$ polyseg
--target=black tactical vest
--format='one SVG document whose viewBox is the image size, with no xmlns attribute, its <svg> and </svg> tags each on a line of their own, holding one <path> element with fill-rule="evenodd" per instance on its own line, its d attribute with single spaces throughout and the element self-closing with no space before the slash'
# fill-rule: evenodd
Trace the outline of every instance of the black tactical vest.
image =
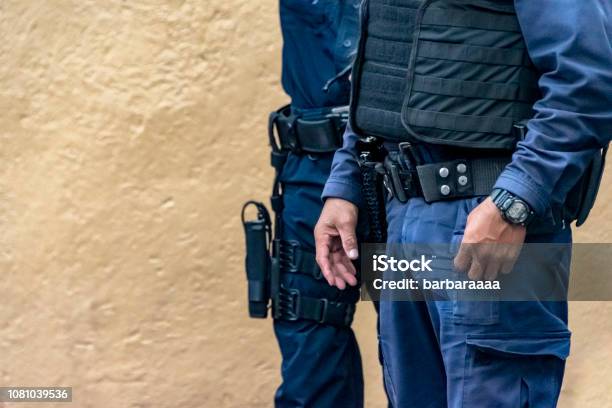
<svg viewBox="0 0 612 408">
<path fill-rule="evenodd" d="M 529 59 L 512 0 L 365 0 L 362 6 L 362 33 L 352 78 L 351 125 L 358 134 L 364 136 L 377 136 L 389 141 L 417 141 L 442 145 L 494 149 L 514 149 L 517 141 L 514 125 L 533 116 L 533 105 L 540 97 L 538 86 L 539 75 Z"/>
</svg>

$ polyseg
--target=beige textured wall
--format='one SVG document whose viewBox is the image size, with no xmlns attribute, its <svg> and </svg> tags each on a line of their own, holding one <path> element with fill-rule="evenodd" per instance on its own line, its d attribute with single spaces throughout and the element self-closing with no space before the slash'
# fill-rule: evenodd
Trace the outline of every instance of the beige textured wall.
<svg viewBox="0 0 612 408">
<path fill-rule="evenodd" d="M 279 358 L 269 322 L 246 319 L 242 258 L 243 239 L 237 215 L 242 202 L 251 196 L 266 201 L 271 177 L 265 135 L 266 113 L 286 100 L 278 84 L 280 49 L 276 1 L 114 0 L 3 0 L 0 4 L 0 282 L 0 385 L 43 386 L 74 386 L 74 407 L 269 407 L 279 372 Z M 612 371 L 612 303 L 572 304 L 573 348 L 563 394 L 563 407 L 611 407 Z M 362 304 L 355 324 L 365 357 L 368 407 L 384 407 L 376 356 L 373 312 L 370 304 Z M 612 206 L 600 202 L 595 215 L 579 237 L 588 241 L 612 241 Z M 612 199 L 609 173 L 601 195 Z"/>
</svg>

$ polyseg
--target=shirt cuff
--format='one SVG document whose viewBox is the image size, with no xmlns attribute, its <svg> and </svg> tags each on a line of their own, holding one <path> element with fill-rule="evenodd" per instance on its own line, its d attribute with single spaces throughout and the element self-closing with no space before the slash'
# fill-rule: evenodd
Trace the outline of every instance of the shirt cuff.
<svg viewBox="0 0 612 408">
<path fill-rule="evenodd" d="M 528 175 L 510 168 L 506 168 L 501 174 L 497 180 L 494 188 L 504 189 L 528 203 L 537 216 L 545 216 L 549 208 L 549 198 L 543 193 L 543 189 Z"/>
<path fill-rule="evenodd" d="M 330 177 L 326 183 L 322 195 L 322 200 L 324 201 L 328 198 L 338 198 L 346 200 L 352 203 L 358 207 L 362 207 L 363 200 L 361 192 L 361 185 L 354 184 L 343 180 Z"/>
</svg>

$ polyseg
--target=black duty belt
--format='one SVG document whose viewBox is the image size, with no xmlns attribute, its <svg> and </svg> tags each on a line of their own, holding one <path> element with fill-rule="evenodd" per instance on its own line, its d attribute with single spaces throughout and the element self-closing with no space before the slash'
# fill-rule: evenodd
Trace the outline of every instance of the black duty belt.
<svg viewBox="0 0 612 408">
<path fill-rule="evenodd" d="M 400 146 L 400 151 L 390 153 L 383 162 L 377 165 L 377 169 L 383 176 L 385 187 L 390 194 L 401 202 L 406 202 L 409 198 L 422 197 L 429 203 L 438 201 L 489 195 L 502 171 L 511 160 L 511 156 L 471 159 L 459 159 L 435 163 L 419 164 L 412 163 L 410 155 L 404 153 L 404 146 Z"/>
<path fill-rule="evenodd" d="M 309 154 L 332 153 L 342 146 L 342 137 L 348 118 L 348 106 L 324 109 L 322 114 L 314 117 L 310 117 L 293 113 L 291 107 L 287 105 L 270 114 L 268 127 L 270 142 L 274 151 L 291 151 L 299 154 L 304 153 Z"/>
</svg>

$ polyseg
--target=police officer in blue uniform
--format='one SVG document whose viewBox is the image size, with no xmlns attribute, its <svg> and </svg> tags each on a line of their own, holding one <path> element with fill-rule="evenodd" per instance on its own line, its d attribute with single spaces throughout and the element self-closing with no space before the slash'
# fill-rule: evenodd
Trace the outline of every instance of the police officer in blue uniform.
<svg viewBox="0 0 612 408">
<path fill-rule="evenodd" d="M 350 89 L 349 75 L 357 44 L 359 0 L 281 0 L 279 4 L 281 28 L 284 42 L 282 56 L 282 85 L 292 102 L 270 115 L 270 140 L 273 148 L 272 163 L 277 173 L 272 198 L 272 206 L 276 216 L 272 261 L 271 292 L 275 334 L 282 354 L 282 383 L 275 394 L 275 405 L 279 407 L 363 407 L 363 382 L 361 356 L 351 325 L 359 292 L 356 286 L 343 290 L 328 285 L 315 261 L 313 229 L 322 207 L 320 196 L 330 171 L 334 152 L 342 145 L 342 137 L 347 121 Z M 253 295 L 261 286 L 250 277 L 251 300 L 262 300 Z M 247 254 L 247 263 L 256 261 L 259 257 Z M 261 313 L 259 317 L 265 317 L 265 301 Z M 260 238 L 259 244 L 252 239 L 251 244 L 256 247 L 262 243 Z M 249 239 L 247 235 L 247 253 L 249 249 Z"/>
<path fill-rule="evenodd" d="M 341 288 L 355 283 L 351 262 L 359 255 L 354 227 L 365 206 L 363 164 L 374 151 L 382 155 L 376 167 L 386 180 L 387 243 L 441 243 L 456 248 L 450 267 L 474 280 L 492 280 L 511 270 L 522 243 L 572 243 L 570 222 L 582 223 L 592 205 L 612 131 L 612 3 L 605 0 L 393 0 L 366 0 L 362 7 L 362 34 L 353 73 L 350 125 L 345 133 L 343 148 L 337 152 L 323 194 L 325 205 L 315 231 L 317 259 L 329 284 Z M 394 407 L 556 407 L 570 345 L 566 301 L 482 302 L 424 300 L 416 302 L 380 301 L 380 341 L 384 359 L 385 386 Z M 497 243 L 507 244 L 504 251 L 495 251 Z"/>
</svg>

